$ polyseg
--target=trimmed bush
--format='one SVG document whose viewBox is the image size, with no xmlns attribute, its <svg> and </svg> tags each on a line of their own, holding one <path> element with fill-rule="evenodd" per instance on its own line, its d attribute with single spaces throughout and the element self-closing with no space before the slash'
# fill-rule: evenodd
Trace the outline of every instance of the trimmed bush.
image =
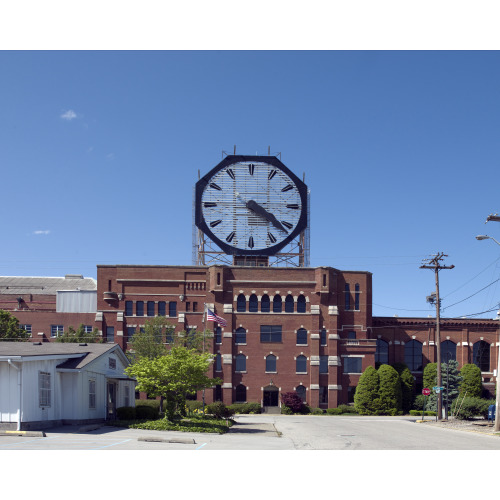
<svg viewBox="0 0 500 500">
<path fill-rule="evenodd" d="M 379 389 L 379 375 L 373 366 L 368 366 L 360 377 L 354 397 L 354 406 L 357 412 L 361 415 L 377 415 L 380 409 L 380 401 L 378 393 Z"/>
<path fill-rule="evenodd" d="M 116 414 L 118 419 L 121 420 L 135 420 L 136 418 L 136 411 L 135 407 L 120 407 L 116 409 Z"/>
<path fill-rule="evenodd" d="M 460 374 L 462 376 L 462 380 L 459 387 L 459 393 L 463 398 L 463 396 L 475 398 L 480 398 L 482 393 L 482 380 L 480 368 L 473 364 L 466 364 L 461 367 Z"/>
<path fill-rule="evenodd" d="M 283 404 L 281 406 L 281 414 L 286 415 L 293 415 L 293 413 L 292 409 L 287 406 Z"/>
<path fill-rule="evenodd" d="M 412 416 L 422 416 L 422 411 L 414 410 L 410 410 L 409 413 Z M 432 411 L 424 411 L 424 416 L 436 416 L 436 412 Z"/>
<path fill-rule="evenodd" d="M 380 408 L 379 412 L 383 414 L 395 415 L 401 412 L 402 398 L 401 382 L 397 371 L 392 366 L 384 364 L 377 370 L 379 377 L 379 390 L 378 392 L 380 400 Z"/>
<path fill-rule="evenodd" d="M 488 409 L 489 405 L 493 404 L 494 400 L 487 400 L 475 397 L 458 397 L 453 404 L 453 413 L 457 419 L 464 420 L 469 420 L 477 417 L 488 418 Z"/>
<path fill-rule="evenodd" d="M 227 406 L 237 414 L 260 414 L 262 410 L 260 403 L 237 403 Z"/>
<path fill-rule="evenodd" d="M 343 413 L 341 408 L 337 407 L 338 408 L 329 408 L 326 410 L 326 414 L 329 415 L 340 415 Z"/>
<path fill-rule="evenodd" d="M 223 419 L 228 419 L 234 415 L 234 410 L 228 407 L 222 402 L 216 402 L 210 404 L 206 406 L 206 412 L 213 415 L 217 418 Z"/>
<path fill-rule="evenodd" d="M 408 367 L 403 363 L 398 363 L 393 365 L 400 377 L 401 390 L 402 396 L 402 404 L 401 408 L 404 414 L 410 411 L 414 397 L 414 391 L 415 381 L 414 377 Z"/>
<path fill-rule="evenodd" d="M 342 414 L 357 414 L 357 412 L 354 406 L 350 405 L 342 404 L 338 406 L 338 409 L 340 409 Z"/>
<path fill-rule="evenodd" d="M 323 415 L 325 412 L 320 408 L 311 408 L 310 411 L 312 415 Z"/>
<path fill-rule="evenodd" d="M 136 418 L 140 420 L 153 420 L 158 419 L 159 415 L 159 408 L 152 405 L 140 405 L 135 407 Z"/>
</svg>

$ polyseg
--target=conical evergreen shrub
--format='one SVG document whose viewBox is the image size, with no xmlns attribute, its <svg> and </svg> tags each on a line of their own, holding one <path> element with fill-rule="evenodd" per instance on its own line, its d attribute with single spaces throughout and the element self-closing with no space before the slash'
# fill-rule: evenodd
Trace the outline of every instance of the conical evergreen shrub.
<svg viewBox="0 0 500 500">
<path fill-rule="evenodd" d="M 380 410 L 379 389 L 379 375 L 373 366 L 368 366 L 361 376 L 358 383 L 354 397 L 354 406 L 358 414 L 363 415 L 378 415 Z"/>
<path fill-rule="evenodd" d="M 467 393 L 467 397 L 481 397 L 482 391 L 482 380 L 480 368 L 474 364 L 466 364 L 461 367 L 460 373 L 462 380 L 459 387 L 459 392 L 462 397 Z"/>
<path fill-rule="evenodd" d="M 398 373 L 393 366 L 383 364 L 378 370 L 379 380 L 379 389 L 380 411 L 382 414 L 395 415 L 401 412 L 402 404 L 402 398 L 401 381 Z"/>
<path fill-rule="evenodd" d="M 400 377 L 402 396 L 402 409 L 403 413 L 408 414 L 413 404 L 414 399 L 415 379 L 411 372 L 405 363 L 398 363 L 393 365 Z"/>
</svg>

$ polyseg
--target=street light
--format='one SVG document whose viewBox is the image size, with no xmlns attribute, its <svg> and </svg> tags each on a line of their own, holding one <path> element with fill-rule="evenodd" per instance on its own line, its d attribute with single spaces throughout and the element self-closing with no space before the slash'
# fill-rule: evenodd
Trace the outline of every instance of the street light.
<svg viewBox="0 0 500 500">
<path fill-rule="evenodd" d="M 497 362 L 496 385 L 496 395 L 495 414 L 495 418 L 494 431 L 499 433 L 500 429 L 500 419 L 499 415 L 500 401 L 500 334 L 499 336 Z M 491 239 L 500 246 L 500 244 L 495 238 L 485 235 L 478 235 L 475 239 L 480 240 Z M 500 217 L 492 216 L 490 215 L 486 222 L 491 220 L 496 221 L 500 221 Z"/>
</svg>

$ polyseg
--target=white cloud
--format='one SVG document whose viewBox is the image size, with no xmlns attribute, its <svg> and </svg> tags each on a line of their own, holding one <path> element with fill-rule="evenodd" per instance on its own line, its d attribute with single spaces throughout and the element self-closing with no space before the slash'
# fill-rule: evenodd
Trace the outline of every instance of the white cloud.
<svg viewBox="0 0 500 500">
<path fill-rule="evenodd" d="M 51 231 L 49 230 L 36 230 L 31 234 L 38 235 L 46 235 L 50 234 Z"/>
<path fill-rule="evenodd" d="M 77 114 L 72 110 L 67 110 L 67 111 L 60 115 L 60 118 L 65 120 L 70 121 L 76 118 L 77 118 Z"/>
</svg>

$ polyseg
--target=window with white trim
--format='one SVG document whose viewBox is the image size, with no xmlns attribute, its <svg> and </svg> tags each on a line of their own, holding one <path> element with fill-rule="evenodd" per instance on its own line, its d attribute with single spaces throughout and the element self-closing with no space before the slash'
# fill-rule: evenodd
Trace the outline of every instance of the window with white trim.
<svg viewBox="0 0 500 500">
<path fill-rule="evenodd" d="M 89 409 L 95 409 L 96 407 L 96 383 L 95 379 L 89 379 Z"/>
<path fill-rule="evenodd" d="M 39 407 L 51 407 L 51 373 L 39 371 Z"/>
</svg>

